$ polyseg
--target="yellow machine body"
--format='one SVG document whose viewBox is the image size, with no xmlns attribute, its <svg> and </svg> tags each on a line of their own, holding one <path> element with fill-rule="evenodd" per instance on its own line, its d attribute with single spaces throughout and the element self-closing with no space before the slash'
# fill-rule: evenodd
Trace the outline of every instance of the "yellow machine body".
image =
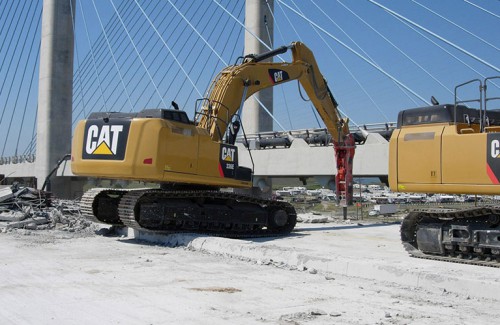
<svg viewBox="0 0 500 325">
<path fill-rule="evenodd" d="M 183 123 L 155 117 L 137 117 L 111 119 L 112 126 L 97 119 L 90 119 L 79 122 L 75 130 L 73 141 L 72 170 L 77 175 L 127 180 L 133 180 L 195 184 L 203 184 L 211 186 L 242 187 L 251 187 L 252 183 L 250 179 L 243 180 L 225 176 L 223 171 L 223 167 L 234 171 L 238 167 L 236 147 L 230 145 L 212 141 L 206 129 L 200 128 L 191 123 Z M 124 126 L 117 131 L 116 126 Z M 115 121 L 121 121 L 126 124 L 120 124 Z M 124 125 L 129 124 L 128 130 Z"/>
<path fill-rule="evenodd" d="M 478 124 L 470 123 L 471 116 L 475 114 L 475 110 L 459 106 L 456 122 L 453 117 L 454 105 L 442 105 L 426 108 L 421 108 L 418 114 L 409 114 L 417 116 L 420 120 L 411 121 L 412 115 L 404 119 L 404 114 L 400 114 L 399 127 L 393 133 L 390 141 L 389 164 L 389 182 L 392 191 L 401 192 L 447 193 L 454 194 L 487 194 L 492 195 L 500 193 L 500 126 L 493 126 L 485 127 L 482 133 Z M 446 119 L 443 115 L 437 117 L 436 115 L 445 112 Z M 463 121 L 464 114 L 469 122 Z"/>
<path fill-rule="evenodd" d="M 398 192 L 420 192 L 432 194 L 444 193 L 451 194 L 475 194 L 500 195 L 500 110 L 486 110 L 486 101 L 477 109 L 462 106 L 456 97 L 454 105 L 440 105 L 404 110 L 398 114 L 398 127 L 393 133 L 390 140 L 389 165 L 389 181 L 391 190 Z M 400 232 L 403 245 L 411 256 L 437 260 L 487 266 L 500 267 L 500 210 L 498 206 L 490 205 L 456 207 L 451 204 L 445 208 L 430 205 L 413 210 L 402 220 Z"/>
</svg>

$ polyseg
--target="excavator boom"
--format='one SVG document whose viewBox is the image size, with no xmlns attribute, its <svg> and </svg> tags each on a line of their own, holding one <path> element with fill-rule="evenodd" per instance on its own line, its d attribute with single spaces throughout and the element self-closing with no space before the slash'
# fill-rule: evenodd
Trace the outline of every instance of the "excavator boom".
<svg viewBox="0 0 500 325">
<path fill-rule="evenodd" d="M 242 64 L 230 66 L 222 70 L 214 80 L 209 91 L 210 95 L 198 114 L 199 118 L 198 126 L 208 129 L 213 141 L 219 141 L 227 127 L 228 119 L 236 113 L 241 107 L 241 103 L 258 91 L 294 80 L 299 81 L 334 139 L 340 142 L 349 134 L 348 119 L 342 119 L 337 109 L 338 105 L 320 71 L 313 54 L 305 45 L 299 42 L 294 42 L 288 47 L 284 46 L 260 55 L 247 55 Z M 287 51 L 289 48 L 292 52 L 293 62 L 271 63 L 262 61 Z"/>
<path fill-rule="evenodd" d="M 324 78 L 310 49 L 300 42 L 294 42 L 290 46 L 286 46 L 258 55 L 247 55 L 242 64 L 226 67 L 213 81 L 208 98 L 197 115 L 198 119 L 198 127 L 207 129 L 213 141 L 220 141 L 224 134 L 232 117 L 240 109 L 243 102 L 255 93 L 261 90 L 294 80 L 298 80 L 304 89 L 319 114 L 332 137 L 335 150 L 337 172 L 336 183 L 337 199 L 343 198 L 348 205 L 352 204 L 352 167 L 355 149 L 354 137 L 349 133 L 348 120 L 341 117 L 337 107 L 338 105 Z M 277 55 L 285 53 L 288 49 L 292 51 L 293 62 L 271 63 L 261 61 Z"/>
</svg>

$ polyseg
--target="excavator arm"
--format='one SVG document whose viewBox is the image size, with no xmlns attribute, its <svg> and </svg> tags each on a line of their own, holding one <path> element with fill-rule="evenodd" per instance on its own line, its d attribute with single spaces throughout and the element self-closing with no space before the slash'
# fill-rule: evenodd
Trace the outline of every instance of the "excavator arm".
<svg viewBox="0 0 500 325">
<path fill-rule="evenodd" d="M 222 141 L 223 135 L 237 112 L 242 106 L 245 100 L 260 90 L 294 80 L 299 81 L 325 124 L 333 139 L 337 167 L 336 184 L 337 200 L 344 199 L 347 204 L 352 204 L 352 168 L 355 144 L 353 136 L 349 133 L 348 120 L 341 117 L 337 107 L 338 105 L 320 71 L 313 54 L 303 43 L 295 42 L 288 46 L 284 46 L 269 52 L 258 55 L 247 55 L 241 64 L 230 66 L 221 71 L 214 80 L 208 92 L 208 96 L 197 115 L 197 126 L 208 131 L 213 141 Z M 272 63 L 263 61 L 271 57 L 284 53 L 290 49 L 292 52 L 293 62 Z"/>
</svg>

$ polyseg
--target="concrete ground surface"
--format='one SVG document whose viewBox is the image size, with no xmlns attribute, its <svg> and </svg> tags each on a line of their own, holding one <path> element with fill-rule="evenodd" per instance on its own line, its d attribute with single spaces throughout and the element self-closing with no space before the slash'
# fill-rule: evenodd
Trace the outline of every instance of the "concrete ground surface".
<svg viewBox="0 0 500 325">
<path fill-rule="evenodd" d="M 329 224 L 300 224 L 289 237 L 239 240 L 193 235 L 150 236 L 146 235 L 106 237 L 93 232 L 73 233 L 58 231 L 33 231 L 19 230 L 0 234 L 0 317 L 2 324 L 437 324 L 489 324 L 499 319 L 500 284 L 500 269 L 409 258 L 399 242 L 399 224 Z"/>
</svg>

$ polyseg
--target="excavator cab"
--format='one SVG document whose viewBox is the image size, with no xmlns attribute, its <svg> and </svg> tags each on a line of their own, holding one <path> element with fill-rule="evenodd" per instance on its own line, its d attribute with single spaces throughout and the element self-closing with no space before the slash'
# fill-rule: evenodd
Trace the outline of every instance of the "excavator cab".
<svg viewBox="0 0 500 325">
<path fill-rule="evenodd" d="M 389 181 L 392 191 L 411 192 L 442 193 L 485 194 L 497 194 L 500 190 L 499 184 L 500 176 L 500 111 L 487 109 L 487 104 L 500 98 L 496 97 L 486 97 L 487 82 L 500 77 L 492 77 L 481 81 L 476 79 L 459 85 L 455 88 L 455 104 L 436 105 L 405 110 L 400 112 L 398 118 L 398 126 L 391 137 L 390 146 Z M 478 82 L 481 96 L 477 99 L 460 99 L 458 92 L 463 87 Z M 480 108 L 468 108 L 467 103 L 477 103 Z"/>
</svg>

